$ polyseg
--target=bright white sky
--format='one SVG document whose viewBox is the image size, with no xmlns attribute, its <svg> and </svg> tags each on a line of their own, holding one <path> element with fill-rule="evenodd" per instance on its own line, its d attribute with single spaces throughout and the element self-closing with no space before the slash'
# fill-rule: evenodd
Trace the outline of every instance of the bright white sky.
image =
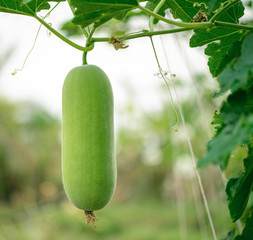
<svg viewBox="0 0 253 240">
<path fill-rule="evenodd" d="M 39 26 L 39 22 L 32 18 L 17 15 L 0 13 L 0 58 L 6 50 L 13 47 L 15 50 L 12 56 L 1 71 L 0 82 L 0 94 L 14 100 L 31 100 L 39 103 L 46 107 L 52 113 L 60 116 L 61 112 L 61 94 L 64 78 L 71 69 L 81 64 L 82 58 L 82 53 L 63 42 L 55 36 L 48 37 L 48 31 L 43 27 L 40 33 L 35 47 L 28 59 L 23 71 L 19 72 L 14 76 L 11 75 L 14 69 L 21 67 L 26 56 L 32 46 Z M 88 54 L 88 60 L 89 64 L 95 64 L 104 70 L 110 79 L 113 87 L 115 100 L 115 110 L 120 109 L 126 102 L 130 98 L 135 97 L 137 105 L 146 109 L 150 109 L 159 107 L 161 100 L 159 89 L 163 81 L 153 75 L 158 71 L 154 55 L 149 38 L 142 38 L 128 41 L 129 48 L 123 50 L 115 51 L 112 45 L 105 43 L 96 43 L 94 50 Z M 176 43 L 173 35 L 167 35 L 162 37 L 165 44 L 171 70 L 176 74 L 178 78 L 183 79 L 190 87 L 189 76 L 186 64 Z M 182 39 L 181 41 L 182 48 L 189 59 L 193 71 L 203 72 L 207 70 L 207 58 L 203 53 L 203 49 L 191 49 L 186 41 Z M 66 3 L 60 4 L 45 21 L 52 23 L 53 28 L 59 29 L 60 24 L 66 20 L 72 18 L 72 14 Z M 154 40 L 162 67 L 166 70 L 166 64 L 160 38 L 158 35 Z M 133 25 L 133 31 L 137 30 L 148 29 L 147 25 L 143 24 L 143 21 L 135 21 Z M 85 41 L 78 39 L 71 39 L 81 45 L 85 45 Z M 193 90 L 190 88 L 189 93 Z"/>
</svg>

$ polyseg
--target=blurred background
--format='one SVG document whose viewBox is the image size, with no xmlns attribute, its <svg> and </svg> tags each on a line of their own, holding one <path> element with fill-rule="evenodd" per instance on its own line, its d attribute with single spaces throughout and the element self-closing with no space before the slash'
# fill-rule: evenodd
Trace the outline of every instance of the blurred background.
<svg viewBox="0 0 253 240">
<path fill-rule="evenodd" d="M 88 62 L 99 66 L 105 71 L 111 80 L 115 99 L 115 124 L 118 174 L 117 187 L 113 200 L 108 206 L 96 213 L 99 220 L 95 229 L 92 224 L 86 225 L 83 212 L 71 205 L 64 193 L 61 178 L 61 91 L 64 78 L 72 68 L 81 64 L 82 54 L 61 41 L 42 28 L 34 48 L 29 57 L 23 70 L 12 76 L 13 69 L 21 67 L 27 54 L 32 47 L 39 25 L 34 19 L 0 13 L 0 240 L 63 240 L 72 239 L 149 240 L 157 239 L 184 240 L 213 239 L 196 178 L 186 136 L 180 120 L 177 131 L 173 131 L 176 121 L 175 106 L 178 112 L 176 96 L 171 83 L 169 83 L 173 98 L 172 102 L 167 88 L 162 78 L 157 77 L 158 68 L 149 39 L 137 39 L 127 42 L 129 49 L 115 51 L 112 46 L 106 43 L 96 43 L 94 50 L 88 54 Z M 223 99 L 212 99 L 212 94 L 218 87 L 216 81 L 208 74 L 207 61 L 202 48 L 190 49 L 188 44 L 191 33 L 153 37 L 161 65 L 165 71 L 176 74 L 175 85 L 180 100 L 196 159 L 200 158 L 205 154 L 206 144 L 213 134 L 213 130 L 210 125 L 214 111 Z M 217 167 L 210 166 L 200 171 L 215 228 L 219 238 L 224 237 L 227 231 L 232 225 L 226 205 L 223 180 Z M 124 24 L 113 20 L 97 32 L 96 36 L 110 36 L 148 28 L 146 17 L 137 15 Z M 62 3 L 47 19 L 56 29 L 60 29 L 63 23 L 72 17 L 66 3 Z M 77 36 L 71 36 L 75 42 L 84 45 L 84 40 Z M 167 27 L 160 24 L 159 29 Z"/>
</svg>

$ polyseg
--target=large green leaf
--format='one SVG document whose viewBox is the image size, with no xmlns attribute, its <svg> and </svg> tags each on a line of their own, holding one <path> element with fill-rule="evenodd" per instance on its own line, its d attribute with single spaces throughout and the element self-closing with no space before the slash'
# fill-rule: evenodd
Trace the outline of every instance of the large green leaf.
<svg viewBox="0 0 253 240">
<path fill-rule="evenodd" d="M 195 32 L 190 41 L 190 46 L 193 47 L 202 46 L 209 43 L 220 40 L 220 41 L 225 40 L 236 32 L 241 31 L 242 35 L 244 31 L 236 29 L 229 28 L 223 27 L 215 27 L 211 29 L 206 28 L 196 29 Z M 220 16 L 217 20 L 224 22 L 234 23 L 238 23 L 240 18 L 242 17 L 244 13 L 244 9 L 243 5 L 239 2 L 239 3 L 228 9 Z M 216 10 L 219 8 L 222 1 L 220 1 L 216 3 Z M 214 12 L 207 12 L 207 15 L 211 17 L 216 13 Z"/>
<path fill-rule="evenodd" d="M 215 164 L 219 164 L 222 169 L 226 168 L 231 153 L 235 148 L 235 147 L 241 144 L 248 144 L 251 136 L 253 135 L 253 103 L 252 98 L 253 90 L 252 88 L 247 91 L 240 90 L 234 93 L 229 96 L 226 102 L 224 102 L 219 114 L 216 111 L 215 116 L 214 124 L 219 124 L 216 128 L 217 130 L 215 137 L 209 141 L 208 146 L 208 150 L 205 156 L 198 162 L 198 166 L 201 167 L 211 163 Z"/>
<path fill-rule="evenodd" d="M 246 31 L 239 29 L 235 29 L 223 27 L 215 27 L 210 29 L 206 28 L 196 29 L 194 34 L 190 40 L 190 46 L 193 47 L 201 46 L 209 44 L 205 51 L 206 55 L 210 56 L 208 63 L 211 74 L 215 77 L 219 75 L 232 60 L 238 56 L 238 48 L 240 48 L 241 41 L 245 35 Z M 225 22 L 238 23 L 240 18 L 244 15 L 244 8 L 241 2 L 240 2 L 232 7 L 231 7 L 222 14 L 217 20 Z M 209 5 L 211 2 L 213 3 L 212 7 L 215 11 L 219 8 L 222 1 L 209 1 Z M 214 14 L 214 12 L 209 12 L 208 16 L 212 17 Z"/>
<path fill-rule="evenodd" d="M 233 92 L 239 89 L 244 89 L 249 85 L 247 84 L 252 85 L 253 75 L 253 50 L 252 52 L 253 46 L 253 34 L 249 34 L 243 42 L 241 51 L 241 55 L 238 59 L 235 64 L 230 67 L 226 68 L 218 78 L 218 79 L 220 83 L 221 89 L 219 93 L 222 93 L 230 89 Z"/>
<path fill-rule="evenodd" d="M 219 38 L 219 42 L 215 42 L 208 44 L 207 48 L 205 50 L 205 54 L 209 56 L 210 56 L 208 63 L 210 71 L 213 76 L 218 76 L 223 70 L 230 61 L 238 56 L 241 52 L 237 50 L 241 48 L 241 40 L 244 35 L 242 34 L 240 30 L 238 31 L 229 32 L 228 35 L 224 35 L 224 36 Z M 210 36 L 211 39 L 214 36 Z"/>
<path fill-rule="evenodd" d="M 35 16 L 37 12 L 41 11 L 42 10 L 46 10 L 50 9 L 50 5 L 49 2 L 52 1 L 57 2 L 64 1 L 66 0 L 0 0 L 0 12 L 12 13 L 16 14 L 20 14 L 30 16 Z"/>
<path fill-rule="evenodd" d="M 93 23 L 100 25 L 113 18 L 123 18 L 127 13 L 129 11 L 139 6 L 137 0 L 69 0 L 70 6 L 75 10 L 74 13 L 75 16 L 72 23 L 85 27 Z"/>
<path fill-rule="evenodd" d="M 219 164 L 223 171 L 227 165 L 229 157 L 234 148 L 240 144 L 249 144 L 249 138 L 253 133 L 253 115 L 248 117 L 242 116 L 235 125 L 229 125 L 224 128 L 221 133 L 208 143 L 208 151 L 205 157 L 198 162 L 198 167 L 202 167 L 210 163 Z"/>
<path fill-rule="evenodd" d="M 235 221 L 239 219 L 242 215 L 246 207 L 248 202 L 249 196 L 251 192 L 253 181 L 252 183 L 253 177 L 253 160 L 252 162 L 253 155 L 253 151 L 251 148 L 249 154 L 249 155 L 244 161 L 244 165 L 245 171 L 239 177 L 231 178 L 227 184 L 226 189 L 228 204 L 230 212 L 231 218 Z"/>
</svg>

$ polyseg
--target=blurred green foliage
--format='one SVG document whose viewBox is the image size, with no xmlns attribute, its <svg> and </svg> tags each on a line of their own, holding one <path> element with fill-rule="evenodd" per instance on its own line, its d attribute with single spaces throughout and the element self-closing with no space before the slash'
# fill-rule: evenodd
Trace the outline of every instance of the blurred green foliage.
<svg viewBox="0 0 253 240">
<path fill-rule="evenodd" d="M 177 209 L 174 202 L 142 201 L 133 201 L 135 202 L 116 203 L 112 203 L 104 209 L 96 213 L 99 220 L 96 228 L 92 225 L 85 225 L 83 212 L 75 208 L 66 202 L 57 205 L 53 204 L 44 205 L 44 207 L 38 207 L 37 205 L 29 206 L 22 211 L 18 211 L 15 209 L 0 208 L 1 219 L 0 224 L 0 240 L 14 240 L 18 239 L 25 240 L 65 240 L 72 239 L 79 240 L 84 239 L 97 240 L 126 240 L 130 239 L 135 240 L 166 240 L 164 239 L 176 240 L 180 239 L 181 235 L 178 219 Z M 193 203 L 188 202 L 186 206 L 187 240 L 197 240 L 212 239 L 210 231 L 204 232 L 199 228 Z M 211 209 L 214 214 L 214 220 L 217 224 L 217 228 L 219 235 L 224 231 L 225 223 L 228 217 L 224 212 L 225 205 L 212 204 Z"/>
<path fill-rule="evenodd" d="M 22 205 L 35 202 L 53 197 L 62 189 L 60 173 L 60 124 L 59 120 L 53 117 L 40 106 L 30 103 L 12 103 L 2 98 L 0 100 L 0 163 L 0 200 L 6 203 L 17 205 Z"/>
</svg>

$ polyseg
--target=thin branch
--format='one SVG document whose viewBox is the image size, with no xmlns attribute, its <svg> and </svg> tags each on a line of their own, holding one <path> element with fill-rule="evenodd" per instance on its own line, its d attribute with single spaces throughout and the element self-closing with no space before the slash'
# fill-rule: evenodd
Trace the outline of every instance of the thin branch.
<svg viewBox="0 0 253 240">
<path fill-rule="evenodd" d="M 193 28 L 177 28 L 175 29 L 164 30 L 158 31 L 151 31 L 143 30 L 143 32 L 141 33 L 134 34 L 121 37 L 118 38 L 120 39 L 128 40 L 132 39 L 144 37 L 149 37 L 157 35 L 161 35 L 173 33 L 188 31 L 195 29 Z M 93 38 L 92 37 L 91 42 L 109 42 L 110 38 L 104 37 L 106 38 Z"/>
<path fill-rule="evenodd" d="M 37 20 L 43 25 L 50 31 L 62 40 L 73 47 L 79 50 L 86 52 L 92 50 L 94 46 L 92 45 L 88 47 L 84 47 L 77 44 L 73 42 L 64 36 L 56 30 L 53 28 L 42 19 L 40 18 L 36 15 L 33 17 Z"/>
<path fill-rule="evenodd" d="M 214 25 L 217 26 L 221 26 L 230 28 L 241 29 L 253 31 L 253 26 L 238 24 L 226 22 L 218 21 L 214 21 Z"/>
<path fill-rule="evenodd" d="M 93 28 L 91 29 L 86 41 L 86 47 L 87 47 L 91 44 L 92 40 L 92 37 L 96 29 L 97 28 L 93 26 Z"/>
<path fill-rule="evenodd" d="M 138 6 L 138 8 L 149 15 L 154 17 L 157 19 L 167 23 L 170 24 L 180 27 L 185 28 L 195 29 L 200 28 L 210 28 L 216 26 L 221 26 L 225 27 L 241 29 L 248 30 L 253 30 L 253 26 L 225 22 L 219 21 L 214 20 L 221 15 L 224 11 L 238 2 L 240 0 L 236 0 L 229 4 L 227 5 L 214 15 L 211 19 L 214 22 L 208 21 L 210 22 L 191 23 L 182 22 L 178 22 L 171 20 L 168 19 L 145 8 L 141 6 Z"/>
<path fill-rule="evenodd" d="M 148 9 L 141 6 L 138 6 L 138 8 L 142 10 L 144 12 L 151 16 L 152 16 L 157 19 L 172 25 L 178 26 L 178 27 L 195 28 L 212 27 L 213 25 L 213 23 L 209 22 L 194 23 L 176 22 L 177 21 L 170 20 L 164 17 L 149 10 Z"/>
</svg>

